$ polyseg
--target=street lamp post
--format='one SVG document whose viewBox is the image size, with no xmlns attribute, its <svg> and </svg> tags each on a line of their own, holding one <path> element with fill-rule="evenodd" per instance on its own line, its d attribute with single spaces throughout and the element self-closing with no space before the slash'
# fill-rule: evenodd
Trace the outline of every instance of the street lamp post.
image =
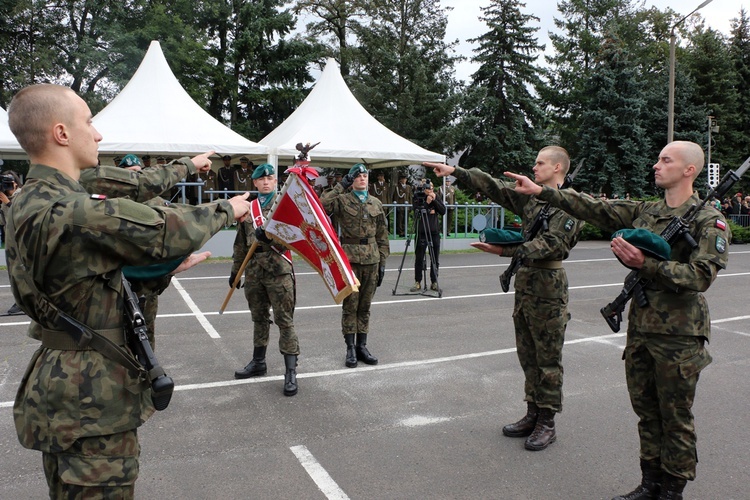
<svg viewBox="0 0 750 500">
<path fill-rule="evenodd" d="M 675 83 L 675 59 L 676 47 L 675 49 L 676 40 L 675 29 L 690 16 L 713 1 L 714 0 L 706 0 L 687 15 L 678 20 L 671 28 L 670 39 L 670 52 L 669 75 L 669 92 L 668 115 L 668 143 L 673 142 L 674 130 L 674 105 Z"/>
</svg>

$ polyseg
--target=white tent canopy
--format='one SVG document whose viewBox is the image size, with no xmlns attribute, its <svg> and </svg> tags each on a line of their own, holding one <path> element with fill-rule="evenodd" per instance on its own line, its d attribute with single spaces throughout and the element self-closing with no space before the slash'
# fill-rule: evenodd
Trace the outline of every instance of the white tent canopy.
<svg viewBox="0 0 750 500">
<path fill-rule="evenodd" d="M 25 159 L 28 157 L 17 141 L 10 129 L 8 123 L 8 114 L 4 109 L 0 107 L 0 158 L 7 159 Z"/>
<path fill-rule="evenodd" d="M 282 124 L 259 142 L 269 148 L 269 162 L 276 165 L 280 158 L 290 160 L 298 154 L 295 146 L 299 143 L 320 143 L 310 152 L 311 164 L 315 166 L 332 167 L 348 167 L 360 161 L 371 168 L 380 168 L 421 163 L 425 161 L 445 162 L 445 155 L 431 152 L 407 140 L 388 129 L 371 116 L 356 99 L 347 86 L 334 59 L 328 58 L 324 70 L 307 98 Z"/>
<path fill-rule="evenodd" d="M 220 154 L 267 154 L 267 148 L 244 138 L 211 116 L 194 101 L 181 86 L 169 67 L 158 41 L 152 41 L 143 61 L 127 85 L 93 120 L 94 125 L 104 138 L 99 145 L 100 154 L 148 153 L 153 154 L 197 154 L 213 149 Z"/>
</svg>

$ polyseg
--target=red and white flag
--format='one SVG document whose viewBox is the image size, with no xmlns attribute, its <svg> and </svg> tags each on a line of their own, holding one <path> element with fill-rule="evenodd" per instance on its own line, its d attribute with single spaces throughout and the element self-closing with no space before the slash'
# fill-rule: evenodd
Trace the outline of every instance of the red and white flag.
<svg viewBox="0 0 750 500">
<path fill-rule="evenodd" d="M 319 273 L 337 304 L 342 302 L 348 295 L 358 291 L 359 283 L 344 252 L 318 197 L 307 181 L 306 176 L 317 176 L 317 171 L 306 166 L 309 162 L 298 161 L 295 166 L 286 171 L 289 175 L 269 214 L 264 228 L 267 235 L 281 242 L 304 259 Z"/>
</svg>

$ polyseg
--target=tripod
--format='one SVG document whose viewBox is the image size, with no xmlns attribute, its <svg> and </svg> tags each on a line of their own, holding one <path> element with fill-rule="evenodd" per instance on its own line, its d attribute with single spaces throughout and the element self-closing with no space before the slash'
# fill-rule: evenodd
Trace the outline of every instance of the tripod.
<svg viewBox="0 0 750 500">
<path fill-rule="evenodd" d="M 414 204 L 413 208 L 415 213 L 414 222 L 414 229 L 408 236 L 400 265 L 398 269 L 398 274 L 396 282 L 392 291 L 392 295 L 397 295 L 397 290 L 406 257 L 412 238 L 419 238 L 419 228 L 425 236 L 430 263 L 430 267 L 434 272 L 435 278 L 434 282 L 437 287 L 438 298 L 442 297 L 442 290 L 439 285 L 438 276 L 439 269 L 436 263 L 435 254 L 435 250 L 429 228 L 427 208 L 423 205 Z M 430 293 L 426 293 L 430 290 L 427 285 L 427 259 L 422 258 L 422 278 L 421 295 L 434 296 Z M 402 292 L 400 295 L 406 295 Z"/>
</svg>

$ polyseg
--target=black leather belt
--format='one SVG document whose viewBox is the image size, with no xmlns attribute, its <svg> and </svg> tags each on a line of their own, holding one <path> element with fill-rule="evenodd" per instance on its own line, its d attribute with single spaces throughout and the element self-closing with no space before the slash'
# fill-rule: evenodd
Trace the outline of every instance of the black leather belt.
<svg viewBox="0 0 750 500">
<path fill-rule="evenodd" d="M 367 245 L 375 242 L 375 238 L 371 238 L 343 238 L 342 241 L 345 244 L 352 244 Z"/>
</svg>

